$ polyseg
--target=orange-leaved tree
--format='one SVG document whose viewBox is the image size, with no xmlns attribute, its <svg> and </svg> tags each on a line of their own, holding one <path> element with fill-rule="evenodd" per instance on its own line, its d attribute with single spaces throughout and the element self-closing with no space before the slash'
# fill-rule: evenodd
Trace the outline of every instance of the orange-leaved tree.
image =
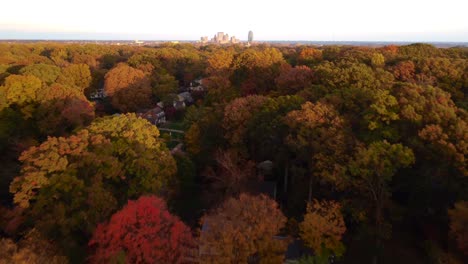
<svg viewBox="0 0 468 264">
<path fill-rule="evenodd" d="M 106 95 L 111 97 L 112 106 L 123 112 L 135 111 L 139 109 L 148 107 L 151 102 L 152 91 L 149 78 L 145 74 L 143 71 L 131 67 L 124 63 L 120 63 L 108 72 L 105 76 L 104 90 Z"/>
<path fill-rule="evenodd" d="M 201 259 L 201 263 L 247 263 L 254 260 L 260 261 L 260 263 L 281 263 L 284 258 L 284 253 L 286 249 L 286 241 L 275 237 L 284 226 L 286 222 L 286 218 L 279 209 L 277 203 L 273 200 L 264 195 L 256 196 L 245 194 L 241 194 L 238 199 L 230 198 L 222 205 L 214 211 L 203 218 L 203 227 L 200 235 Z"/>
<path fill-rule="evenodd" d="M 225 107 L 223 123 L 223 128 L 226 130 L 225 137 L 229 142 L 233 146 L 238 146 L 242 147 L 244 144 L 247 128 L 248 123 L 253 116 L 253 114 L 260 110 L 268 98 L 264 96 L 251 95 L 253 96 L 250 96 L 238 98 L 232 101 Z"/>
<path fill-rule="evenodd" d="M 332 201 L 320 201 L 314 200 L 313 202 L 307 204 L 307 211 L 304 216 L 304 220 L 300 224 L 300 235 L 306 245 L 313 249 L 315 254 L 321 256 L 325 255 L 331 252 L 337 256 L 341 256 L 344 252 L 344 246 L 341 241 L 342 237 L 346 230 L 346 228 L 343 217 L 341 213 L 341 206 L 338 202 Z"/>
<path fill-rule="evenodd" d="M 448 213 L 450 220 L 450 234 L 455 240 L 459 248 L 464 254 L 468 256 L 468 201 L 460 201 L 454 204 L 454 209 L 448 209 Z"/>
<path fill-rule="evenodd" d="M 289 126 L 290 132 L 286 139 L 287 142 L 297 154 L 298 157 L 303 157 L 310 168 L 309 189 L 308 201 L 312 201 L 312 186 L 315 179 L 332 183 L 341 189 L 345 183 L 344 178 L 345 166 L 346 162 L 349 158 L 347 154 L 347 149 L 351 142 L 347 140 L 346 127 L 344 120 L 334 108 L 330 105 L 319 102 L 315 103 L 306 102 L 302 105 L 300 110 L 290 111 L 285 118 L 285 123 Z"/>
</svg>

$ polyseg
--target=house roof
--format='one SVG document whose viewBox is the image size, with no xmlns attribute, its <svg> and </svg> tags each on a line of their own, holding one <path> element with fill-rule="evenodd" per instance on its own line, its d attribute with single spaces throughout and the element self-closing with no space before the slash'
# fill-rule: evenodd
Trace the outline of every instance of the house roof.
<svg viewBox="0 0 468 264">
<path fill-rule="evenodd" d="M 189 102 L 189 103 L 193 102 L 193 99 L 190 93 L 191 92 L 183 92 L 181 93 L 178 94 L 179 99 L 181 96 L 183 100 Z"/>
</svg>

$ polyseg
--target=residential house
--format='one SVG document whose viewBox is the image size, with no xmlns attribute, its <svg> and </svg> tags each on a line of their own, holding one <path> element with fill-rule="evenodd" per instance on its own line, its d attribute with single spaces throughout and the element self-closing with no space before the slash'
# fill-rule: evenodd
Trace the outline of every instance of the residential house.
<svg viewBox="0 0 468 264">
<path fill-rule="evenodd" d="M 138 116 L 147 120 L 151 123 L 155 125 L 161 124 L 166 122 L 166 118 L 165 113 L 160 107 L 156 107 L 154 108 L 142 113 L 137 113 L 137 117 Z"/>
<path fill-rule="evenodd" d="M 194 100 L 191 95 L 190 92 L 183 92 L 181 93 L 178 94 L 179 99 L 181 97 L 186 104 L 193 104 Z"/>
<path fill-rule="evenodd" d="M 95 91 L 90 93 L 89 97 L 91 100 L 100 99 L 104 98 L 105 97 L 105 93 L 103 88 L 100 88 Z"/>
<path fill-rule="evenodd" d="M 203 85 L 203 79 L 201 78 L 199 78 L 190 83 L 190 85 L 189 90 L 192 91 L 202 92 L 206 90 L 205 89 Z"/>
</svg>

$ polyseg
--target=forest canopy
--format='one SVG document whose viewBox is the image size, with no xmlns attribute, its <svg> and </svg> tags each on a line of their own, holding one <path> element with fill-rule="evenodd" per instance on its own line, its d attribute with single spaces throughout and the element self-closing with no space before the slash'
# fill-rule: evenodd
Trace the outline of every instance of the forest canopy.
<svg viewBox="0 0 468 264">
<path fill-rule="evenodd" d="M 254 44 L 218 45 L 162 43 L 154 46 L 47 43 L 1 43 L 0 51 L 0 262 L 21 263 L 27 260 L 34 263 L 340 263 L 468 263 L 468 112 L 468 47 L 440 48 L 427 44 L 377 46 Z"/>
</svg>

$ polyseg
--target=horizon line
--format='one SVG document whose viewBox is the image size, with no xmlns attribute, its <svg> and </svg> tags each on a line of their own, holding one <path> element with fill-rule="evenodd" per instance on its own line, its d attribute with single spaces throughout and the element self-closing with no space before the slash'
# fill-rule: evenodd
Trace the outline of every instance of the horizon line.
<svg viewBox="0 0 468 264">
<path fill-rule="evenodd" d="M 13 41 L 123 41 L 128 42 L 143 41 L 154 42 L 158 41 L 163 42 L 179 41 L 186 42 L 200 42 L 200 40 L 194 39 L 138 39 L 140 38 L 132 39 L 91 39 L 69 38 L 71 39 L 63 38 L 3 38 L 0 37 L 0 42 Z M 389 43 L 464 43 L 468 44 L 468 41 L 462 41 L 440 40 L 375 40 L 315 40 L 307 40 L 303 39 L 299 40 L 276 39 L 274 40 L 255 40 L 252 42 L 366 42 Z M 239 42 L 248 42 L 248 40 L 239 40 Z M 204 44 L 218 44 L 209 42 Z"/>
</svg>

